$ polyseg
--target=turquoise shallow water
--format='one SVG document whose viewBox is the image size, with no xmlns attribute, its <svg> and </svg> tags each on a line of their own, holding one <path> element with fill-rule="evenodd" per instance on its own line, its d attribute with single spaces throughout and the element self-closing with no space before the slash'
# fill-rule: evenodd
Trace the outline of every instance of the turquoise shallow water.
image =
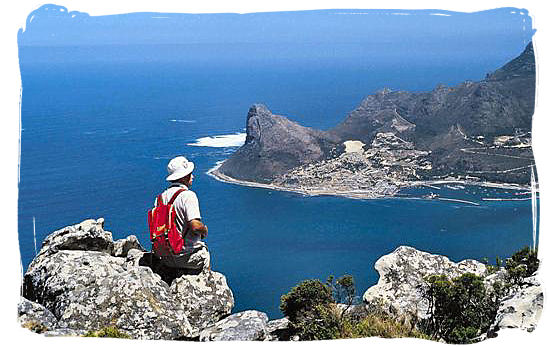
<svg viewBox="0 0 550 347">
<path fill-rule="evenodd" d="M 228 157 L 235 147 L 199 147 L 186 145 L 202 137 L 243 132 L 248 107 L 254 102 L 264 102 L 277 114 L 283 114 L 306 125 L 325 128 L 335 125 L 367 95 L 385 86 L 396 89 L 431 90 L 439 81 L 452 85 L 466 79 L 481 79 L 485 71 L 496 68 L 500 60 L 473 66 L 469 63 L 446 65 L 427 65 L 421 60 L 407 62 L 409 68 L 395 69 L 397 63 L 319 66 L 206 66 L 146 63 L 104 64 L 22 64 L 23 87 L 19 213 L 19 238 L 23 265 L 25 270 L 35 254 L 31 219 L 35 218 L 38 245 L 52 231 L 88 218 L 103 217 L 116 239 L 135 233 L 144 245 L 149 246 L 146 233 L 146 212 L 155 197 L 165 186 L 165 166 L 171 157 L 183 154 L 196 163 L 196 177 L 193 188 L 199 196 L 202 214 L 211 231 L 207 241 L 211 250 L 213 269 L 225 273 L 236 298 L 236 311 L 252 308 L 267 312 L 272 318 L 281 316 L 278 307 L 280 297 L 301 280 L 353 274 L 360 294 L 379 279 L 373 267 L 375 260 L 402 244 L 449 256 L 453 260 L 504 257 L 532 241 L 531 201 L 482 201 L 480 197 L 514 196 L 512 192 L 476 187 L 457 190 L 444 187 L 436 192 L 442 196 L 479 202 L 479 206 L 445 201 L 399 199 L 355 200 L 338 197 L 308 197 L 292 193 L 224 184 L 205 174 L 218 162 Z M 405 192 L 414 196 L 427 194 L 431 189 L 424 188 Z"/>
</svg>

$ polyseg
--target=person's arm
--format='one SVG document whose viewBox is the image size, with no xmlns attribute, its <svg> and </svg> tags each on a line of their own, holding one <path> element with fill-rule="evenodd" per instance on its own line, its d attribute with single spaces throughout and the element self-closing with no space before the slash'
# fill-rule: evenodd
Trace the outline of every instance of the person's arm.
<svg viewBox="0 0 550 347">
<path fill-rule="evenodd" d="M 199 219 L 192 219 L 189 223 L 190 230 L 194 233 L 202 235 L 201 236 L 201 238 L 206 238 L 208 234 L 208 229 L 206 225 Z"/>
</svg>

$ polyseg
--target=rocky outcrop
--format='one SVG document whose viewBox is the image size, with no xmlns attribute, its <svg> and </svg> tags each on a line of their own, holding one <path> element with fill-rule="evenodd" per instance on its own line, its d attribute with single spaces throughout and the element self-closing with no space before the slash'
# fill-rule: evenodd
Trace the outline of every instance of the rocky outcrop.
<svg viewBox="0 0 550 347">
<path fill-rule="evenodd" d="M 43 323 L 51 335 L 78 334 L 84 331 L 98 330 L 108 326 L 114 326 L 134 338 L 143 339 L 177 339 L 198 337 L 200 330 L 231 313 L 234 303 L 233 296 L 223 275 L 212 271 L 205 271 L 197 275 L 183 275 L 170 286 L 148 267 L 139 265 L 144 250 L 134 236 L 113 243 L 111 233 L 103 229 L 103 219 L 86 221 L 57 231 L 47 237 L 40 252 L 30 265 L 24 277 L 23 294 L 25 298 L 44 307 L 44 312 L 51 311 L 56 320 L 55 324 Z"/>
<path fill-rule="evenodd" d="M 103 219 L 87 221 L 56 231 L 46 238 L 42 248 L 25 273 L 23 284 L 23 297 L 18 306 L 18 320 L 23 327 L 50 336 L 79 336 L 108 327 L 113 327 L 135 339 L 187 339 L 205 341 L 238 340 L 294 340 L 287 318 L 270 321 L 265 313 L 252 310 L 231 314 L 234 303 L 233 294 L 222 274 L 208 270 L 192 275 L 186 274 L 172 280 L 170 285 L 149 267 L 141 265 L 146 254 L 136 238 L 131 236 L 123 240 L 113 241 L 111 233 L 103 229 Z M 416 322 L 428 316 L 427 303 L 423 297 L 426 287 L 425 278 L 431 275 L 443 275 L 453 278 L 465 273 L 472 273 L 483 276 L 487 286 L 506 280 L 506 270 L 502 269 L 489 275 L 485 265 L 473 260 L 466 260 L 456 263 L 443 256 L 422 252 L 408 246 L 401 246 L 391 253 L 380 258 L 374 266 L 380 275 L 379 283 L 365 291 L 363 301 L 368 305 L 355 305 L 345 312 L 348 317 L 361 316 L 368 312 L 383 312 L 402 319 L 410 318 Z M 542 310 L 543 294 L 536 277 L 532 276 L 515 286 L 501 302 L 493 326 L 479 339 L 494 336 L 504 328 L 518 328 L 531 331 L 535 328 Z"/>
<path fill-rule="evenodd" d="M 230 316 L 218 322 L 214 325 L 204 330 L 200 334 L 200 341 L 261 341 L 269 338 L 269 333 L 267 329 L 267 324 L 268 318 L 266 314 L 262 312 L 252 310 L 248 310 Z"/>
<path fill-rule="evenodd" d="M 211 271 L 207 271 L 195 276 L 189 275 L 181 276 L 173 281 L 170 288 L 172 295 L 172 299 L 180 304 L 183 308 L 185 314 L 191 325 L 196 329 L 201 330 L 215 323 L 221 318 L 229 314 L 234 306 L 234 301 L 232 292 L 227 284 L 225 276 L 219 273 Z"/>
<path fill-rule="evenodd" d="M 140 251 L 145 252 L 145 249 L 141 245 L 135 235 L 130 235 L 125 239 L 114 241 L 112 255 L 116 257 L 126 257 L 129 251 L 133 249 Z"/>
<path fill-rule="evenodd" d="M 487 289 L 491 291 L 495 282 L 509 283 L 506 270 L 502 268 L 495 273 L 489 273 L 485 265 L 475 260 L 466 260 L 456 263 L 452 262 L 446 257 L 423 252 L 407 246 L 400 246 L 393 252 L 380 258 L 374 265 L 380 276 L 378 283 L 367 290 L 363 296 L 363 301 L 366 305 L 365 309 L 385 312 L 395 317 L 409 319 L 416 322 L 429 317 L 428 304 L 423 295 L 427 288 L 425 279 L 431 275 L 444 275 L 451 279 L 466 273 L 472 273 L 483 277 Z M 486 334 L 482 335 L 479 340 L 495 336 L 499 330 L 510 328 L 517 328 L 529 331 L 534 331 L 541 314 L 543 305 L 543 291 L 535 275 L 524 279 L 519 285 L 512 285 L 508 294 L 501 301 L 494 322 Z"/>
<path fill-rule="evenodd" d="M 520 287 L 516 288 L 505 298 L 501 302 L 494 322 L 492 326 L 489 330 L 489 334 L 498 332 L 500 330 L 510 328 L 517 328 L 531 332 L 535 329 L 541 315 L 543 306 L 543 291 L 537 279 L 536 274 L 531 277 L 525 279 Z"/>
<path fill-rule="evenodd" d="M 265 105 L 255 104 L 248 110 L 245 144 L 240 148 L 217 169 L 221 174 L 241 180 L 265 183 L 271 181 L 275 176 L 292 168 L 306 163 L 323 159 L 328 155 L 329 151 L 337 141 L 335 137 L 321 131 L 301 126 L 280 115 L 273 115 Z"/>
<path fill-rule="evenodd" d="M 375 305 L 380 306 L 386 311 L 396 316 L 409 316 L 423 319 L 427 317 L 428 311 L 428 303 L 422 296 L 427 288 L 425 278 L 430 275 L 445 275 L 450 279 L 466 273 L 473 273 L 477 275 L 483 275 L 486 271 L 485 265 L 475 260 L 464 260 L 456 264 L 446 257 L 423 252 L 407 246 L 400 246 L 393 252 L 380 258 L 374 265 L 380 276 L 378 283 L 367 290 L 363 296 L 363 301 L 368 305 Z"/>
</svg>

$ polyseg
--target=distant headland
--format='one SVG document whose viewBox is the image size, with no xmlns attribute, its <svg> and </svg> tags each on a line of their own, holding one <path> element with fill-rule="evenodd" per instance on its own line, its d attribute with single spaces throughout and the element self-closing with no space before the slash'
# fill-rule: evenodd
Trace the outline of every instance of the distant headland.
<svg viewBox="0 0 550 347">
<path fill-rule="evenodd" d="M 466 81 L 455 87 L 437 86 L 432 92 L 414 93 L 384 89 L 367 97 L 339 124 L 327 132 L 302 126 L 282 116 L 272 114 L 266 105 L 256 104 L 251 107 L 247 115 L 245 144 L 227 159 L 208 172 L 223 182 L 317 195 L 336 195 L 357 198 L 371 198 L 395 196 L 402 188 L 448 182 L 515 189 L 529 189 L 535 165 L 531 144 L 531 121 L 534 110 L 536 71 L 533 47 L 530 42 L 519 56 L 478 82 Z"/>
</svg>

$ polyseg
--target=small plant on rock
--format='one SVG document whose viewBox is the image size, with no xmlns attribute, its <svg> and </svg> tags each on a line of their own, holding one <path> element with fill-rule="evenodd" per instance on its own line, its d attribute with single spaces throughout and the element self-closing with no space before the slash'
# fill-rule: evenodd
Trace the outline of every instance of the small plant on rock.
<svg viewBox="0 0 550 347">
<path fill-rule="evenodd" d="M 90 331 L 83 336 L 86 337 L 96 337 L 117 338 L 122 338 L 127 339 L 132 338 L 127 334 L 125 333 L 120 331 L 117 327 L 113 326 L 109 326 L 96 331 Z"/>
</svg>

